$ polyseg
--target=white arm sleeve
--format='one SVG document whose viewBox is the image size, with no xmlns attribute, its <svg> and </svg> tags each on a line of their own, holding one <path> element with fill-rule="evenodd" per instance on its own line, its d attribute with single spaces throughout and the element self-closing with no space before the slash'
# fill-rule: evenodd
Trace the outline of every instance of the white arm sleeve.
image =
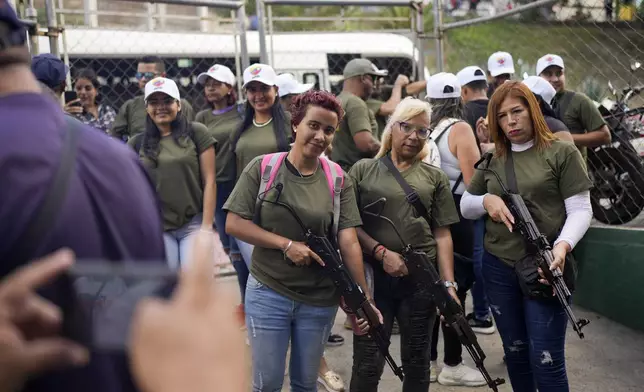
<svg viewBox="0 0 644 392">
<path fill-rule="evenodd" d="M 479 218 L 487 213 L 483 205 L 483 200 L 486 195 L 473 195 L 466 191 L 465 191 L 461 199 L 460 204 L 460 208 L 462 216 L 466 219 L 474 220 Z"/>
<path fill-rule="evenodd" d="M 590 226 L 593 214 L 590 199 L 590 191 L 585 191 L 572 196 L 564 200 L 566 212 L 566 219 L 560 235 L 554 243 L 553 246 L 560 242 L 564 241 L 568 243 L 573 250 L 575 245 L 581 240 Z"/>
</svg>

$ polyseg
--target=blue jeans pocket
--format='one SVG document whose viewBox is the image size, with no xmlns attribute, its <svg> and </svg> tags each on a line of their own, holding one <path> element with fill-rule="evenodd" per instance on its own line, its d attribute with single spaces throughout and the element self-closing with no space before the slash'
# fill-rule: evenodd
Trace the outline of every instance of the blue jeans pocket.
<svg viewBox="0 0 644 392">
<path fill-rule="evenodd" d="M 259 290 L 265 287 L 265 285 L 257 280 L 252 274 L 250 274 L 246 285 L 247 289 L 254 290 Z"/>
</svg>

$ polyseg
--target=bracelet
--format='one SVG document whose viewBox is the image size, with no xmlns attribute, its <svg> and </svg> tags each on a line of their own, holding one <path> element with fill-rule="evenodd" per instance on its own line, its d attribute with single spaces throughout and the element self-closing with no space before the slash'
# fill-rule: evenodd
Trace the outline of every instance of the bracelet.
<svg viewBox="0 0 644 392">
<path fill-rule="evenodd" d="M 384 247 L 383 246 L 382 255 L 380 261 L 381 263 L 384 262 L 384 259 L 386 255 L 387 251 L 388 250 Z"/>
<path fill-rule="evenodd" d="M 375 259 L 376 258 L 375 256 L 377 252 L 380 247 L 384 247 L 385 246 L 380 243 L 377 243 L 373 248 L 371 253 L 371 257 Z"/>
<path fill-rule="evenodd" d="M 286 247 L 282 250 L 284 258 L 285 261 L 286 259 L 286 255 L 291 246 L 292 246 L 293 242 L 292 240 L 289 240 L 289 242 Z"/>
</svg>

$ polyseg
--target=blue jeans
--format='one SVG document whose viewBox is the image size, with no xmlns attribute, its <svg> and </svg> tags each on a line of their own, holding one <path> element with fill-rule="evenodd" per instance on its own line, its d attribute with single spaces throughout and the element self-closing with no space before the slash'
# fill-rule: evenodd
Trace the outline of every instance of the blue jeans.
<svg viewBox="0 0 644 392">
<path fill-rule="evenodd" d="M 489 304 L 485 291 L 484 281 L 482 274 L 483 244 L 485 232 L 485 222 L 486 218 L 482 217 L 474 222 L 474 234 L 473 263 L 475 280 L 471 290 L 475 318 L 479 320 L 484 320 L 490 317 Z"/>
<path fill-rule="evenodd" d="M 565 365 L 565 335 L 568 320 L 562 307 L 556 299 L 548 300 L 536 300 L 524 298 L 519 285 L 514 269 L 486 251 L 483 257 L 483 273 L 488 297 L 494 318 L 503 343 L 507 367 L 513 391 L 518 392 L 534 392 L 538 390 L 544 392 L 568 392 L 569 388 Z"/>
<path fill-rule="evenodd" d="M 164 232 L 163 236 L 167 261 L 169 266 L 174 270 L 177 270 L 190 260 L 190 253 L 192 250 L 192 240 L 194 237 L 194 233 L 201 227 L 202 221 L 202 214 L 200 213 L 192 218 L 190 222 L 178 229 Z"/>
<path fill-rule="evenodd" d="M 244 303 L 245 299 L 246 284 L 248 279 L 249 270 L 246 264 L 243 260 L 237 245 L 237 241 L 226 233 L 225 228 L 227 217 L 227 212 L 222 209 L 223 206 L 232 192 L 235 181 L 217 182 L 217 196 L 215 212 L 215 223 L 223 248 L 230 256 L 231 262 L 236 272 L 241 295 L 241 302 Z"/>
<path fill-rule="evenodd" d="M 252 355 L 253 379 L 253 392 L 280 392 L 283 384 L 286 354 L 291 342 L 290 375 L 291 392 L 316 392 L 318 370 L 328 336 L 332 327 L 338 306 L 320 307 L 308 305 L 288 299 L 258 281 L 250 274 L 247 285 L 245 312 Z"/>
</svg>

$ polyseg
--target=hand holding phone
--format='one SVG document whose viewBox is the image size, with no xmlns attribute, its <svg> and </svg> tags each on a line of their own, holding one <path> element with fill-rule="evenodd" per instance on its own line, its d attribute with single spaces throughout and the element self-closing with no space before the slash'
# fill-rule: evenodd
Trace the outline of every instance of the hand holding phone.
<svg viewBox="0 0 644 392">
<path fill-rule="evenodd" d="M 64 109 L 67 113 L 74 114 L 83 114 L 83 109 L 82 104 L 76 92 L 77 91 L 64 91 L 64 100 L 65 102 Z"/>
</svg>

